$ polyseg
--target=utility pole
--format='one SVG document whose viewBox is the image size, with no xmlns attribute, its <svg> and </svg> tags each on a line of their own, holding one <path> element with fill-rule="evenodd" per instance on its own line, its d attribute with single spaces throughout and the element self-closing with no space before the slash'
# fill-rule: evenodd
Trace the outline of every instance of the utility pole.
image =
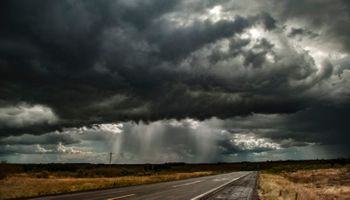
<svg viewBox="0 0 350 200">
<path fill-rule="evenodd" d="M 112 152 L 110 152 L 109 155 L 109 164 L 111 164 L 112 158 Z"/>
</svg>

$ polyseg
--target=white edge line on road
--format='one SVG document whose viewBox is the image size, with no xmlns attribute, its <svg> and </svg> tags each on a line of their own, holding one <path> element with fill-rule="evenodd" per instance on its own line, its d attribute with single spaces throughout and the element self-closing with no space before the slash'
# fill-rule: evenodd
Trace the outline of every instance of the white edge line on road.
<svg viewBox="0 0 350 200">
<path fill-rule="evenodd" d="M 191 182 L 178 185 L 171 186 L 175 188 L 177 187 L 190 185 L 195 184 L 201 182 L 203 182 L 199 180 L 197 181 Z"/>
<path fill-rule="evenodd" d="M 117 197 L 107 198 L 107 200 L 115 200 L 125 198 L 136 195 L 134 194 L 128 194 L 130 195 L 126 195 Z"/>
<path fill-rule="evenodd" d="M 233 182 L 246 175 L 248 174 L 245 174 L 241 176 L 233 179 L 228 182 L 221 185 L 206 192 L 195 197 L 191 198 L 191 200 L 197 200 L 217 190 Z"/>
</svg>

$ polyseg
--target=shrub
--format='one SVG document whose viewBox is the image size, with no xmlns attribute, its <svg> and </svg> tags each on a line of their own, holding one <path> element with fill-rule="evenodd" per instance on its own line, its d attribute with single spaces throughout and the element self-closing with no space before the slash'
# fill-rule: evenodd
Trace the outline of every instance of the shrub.
<svg viewBox="0 0 350 200">
<path fill-rule="evenodd" d="M 37 178 L 49 178 L 49 174 L 50 175 L 48 171 L 45 170 L 37 174 Z"/>
</svg>

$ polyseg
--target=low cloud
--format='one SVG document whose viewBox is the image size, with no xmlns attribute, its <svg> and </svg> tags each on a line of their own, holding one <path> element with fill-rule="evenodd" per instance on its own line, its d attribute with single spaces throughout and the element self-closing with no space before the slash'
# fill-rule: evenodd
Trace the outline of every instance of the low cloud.
<svg viewBox="0 0 350 200">
<path fill-rule="evenodd" d="M 24 103 L 23 103 L 13 106 L 0 107 L 0 127 L 14 127 L 12 128 L 22 127 L 40 124 L 53 124 L 57 122 L 58 118 L 51 108 L 48 107 L 43 105 L 31 105 Z"/>
<path fill-rule="evenodd" d="M 62 144 L 63 143 L 59 143 L 56 145 L 42 145 L 38 144 L 32 145 L 6 145 L 0 146 L 0 155 L 15 154 L 80 154 L 83 156 L 84 154 L 88 154 L 93 153 L 85 149 L 81 149 L 76 147 L 68 147 Z"/>
<path fill-rule="evenodd" d="M 181 120 L 163 120 L 147 123 L 139 123 L 131 122 L 104 124 L 95 124 L 89 127 L 70 128 L 37 136 L 32 135 L 12 136 L 3 138 L 0 145 L 3 157 L 11 157 L 17 151 L 23 154 L 47 154 L 60 155 L 60 159 L 68 161 L 72 154 L 81 154 L 80 161 L 91 161 L 93 156 L 105 155 L 101 158 L 94 158 L 94 162 L 106 162 L 106 156 L 109 152 L 113 152 L 113 163 L 141 163 L 150 162 L 155 163 L 170 162 L 200 162 L 241 161 L 245 159 L 260 159 L 283 149 L 304 148 L 308 146 L 318 147 L 321 143 L 304 141 L 298 132 L 288 132 L 288 127 L 283 128 L 286 120 L 285 116 L 257 114 L 239 119 L 229 119 L 223 120 L 215 118 L 202 121 L 188 118 Z M 277 138 L 275 132 L 280 132 Z M 260 126 L 265 123 L 265 127 Z"/>
<path fill-rule="evenodd" d="M 232 142 L 232 143 L 243 151 L 253 151 L 255 152 L 273 150 L 280 149 L 281 147 L 279 143 L 273 142 L 269 139 L 265 138 L 258 138 L 253 134 L 241 133 L 243 134 L 234 134 L 231 140 L 229 141 Z"/>
<path fill-rule="evenodd" d="M 51 132 L 46 134 L 40 135 L 22 134 L 24 135 L 18 136 L 12 136 L 4 137 L 0 139 L 0 144 L 7 144 L 11 145 L 18 144 L 28 145 L 33 144 L 58 144 L 56 143 L 60 142 L 63 144 L 70 144 L 79 143 L 79 140 L 76 139 L 72 137 L 73 136 L 66 132 L 61 132 L 55 131 L 57 132 Z"/>
</svg>

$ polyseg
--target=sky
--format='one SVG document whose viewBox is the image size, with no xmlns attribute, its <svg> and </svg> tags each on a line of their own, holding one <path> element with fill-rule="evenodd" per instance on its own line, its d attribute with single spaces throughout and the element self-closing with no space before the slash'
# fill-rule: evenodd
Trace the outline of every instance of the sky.
<svg viewBox="0 0 350 200">
<path fill-rule="evenodd" d="M 349 157 L 350 147 L 349 123 L 350 107 L 350 0 L 263 0 L 103 0 L 32 0 L 4 0 L 0 5 L 0 160 L 19 163 L 79 162 L 98 163 L 108 163 L 109 152 L 113 152 L 112 163 L 217 162 L 228 162 L 303 159 L 320 159 Z"/>
</svg>

